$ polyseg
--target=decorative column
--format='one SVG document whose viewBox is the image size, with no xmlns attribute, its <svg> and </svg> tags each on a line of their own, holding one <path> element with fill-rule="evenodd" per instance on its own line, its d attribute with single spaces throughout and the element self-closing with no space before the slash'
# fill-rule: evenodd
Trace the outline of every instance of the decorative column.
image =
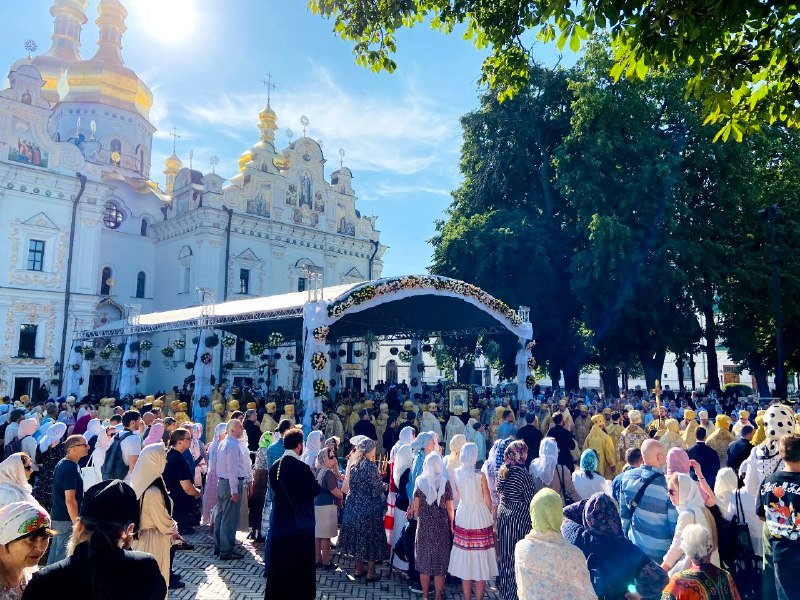
<svg viewBox="0 0 800 600">
<path fill-rule="evenodd" d="M 210 402 L 212 390 L 211 380 L 213 369 L 213 349 L 219 342 L 218 336 L 211 329 L 202 329 L 199 335 L 197 357 L 194 363 L 194 389 L 192 415 L 193 422 L 205 424 L 207 415 L 210 409 Z M 204 426 L 201 438 L 205 436 L 205 426 Z"/>
<path fill-rule="evenodd" d="M 531 369 L 535 368 L 536 364 L 535 360 L 532 355 L 532 350 L 535 345 L 535 341 L 528 341 L 523 338 L 518 338 L 519 348 L 516 356 L 518 395 L 517 396 L 518 403 L 527 402 L 533 399 L 532 390 L 535 384 L 534 378 L 531 374 Z"/>
<path fill-rule="evenodd" d="M 125 346 L 122 358 L 119 386 L 119 392 L 122 399 L 128 396 L 132 396 L 136 394 L 136 378 L 138 362 L 138 337 L 135 335 L 129 335 L 126 340 Z"/>
<path fill-rule="evenodd" d="M 326 302 L 319 300 L 307 302 L 304 307 L 303 320 L 304 363 L 302 367 L 302 373 L 300 397 L 304 405 L 303 426 L 306 436 L 311 432 L 311 415 L 315 412 L 322 412 L 322 406 L 321 397 L 328 393 L 331 365 L 329 354 L 330 348 L 327 341 L 330 320 L 328 316 Z"/>
<path fill-rule="evenodd" d="M 413 338 L 410 345 L 412 350 L 410 350 L 412 357 L 409 366 L 409 377 L 408 381 L 410 398 L 413 399 L 416 393 L 422 394 L 422 381 L 424 374 L 424 365 L 422 349 L 422 341 L 418 338 Z M 420 365 L 422 368 L 420 371 Z"/>
<path fill-rule="evenodd" d="M 80 342 L 73 341 L 70 354 L 67 365 L 63 368 L 67 371 L 64 377 L 64 392 L 67 396 L 72 395 L 77 398 L 81 398 L 81 380 L 83 373 L 83 348 Z"/>
</svg>

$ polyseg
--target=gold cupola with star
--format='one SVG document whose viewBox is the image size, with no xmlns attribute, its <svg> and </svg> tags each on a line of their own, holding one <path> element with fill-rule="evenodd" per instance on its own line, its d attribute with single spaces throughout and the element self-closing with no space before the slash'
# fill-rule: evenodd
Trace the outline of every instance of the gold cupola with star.
<svg viewBox="0 0 800 600">
<path fill-rule="evenodd" d="M 149 121 L 149 112 L 153 103 L 153 96 L 150 89 L 133 70 L 125 66 L 121 52 L 121 38 L 126 29 L 125 20 L 128 14 L 120 0 L 100 0 L 98 7 L 99 16 L 96 21 L 99 29 L 98 49 L 95 55 L 88 60 L 76 62 L 69 66 L 59 85 L 59 95 L 62 102 L 69 103 L 91 102 L 137 113 Z"/>
</svg>

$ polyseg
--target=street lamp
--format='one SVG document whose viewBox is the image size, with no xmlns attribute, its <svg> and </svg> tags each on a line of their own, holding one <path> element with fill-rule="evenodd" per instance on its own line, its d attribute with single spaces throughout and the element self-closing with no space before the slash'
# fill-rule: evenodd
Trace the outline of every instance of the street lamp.
<svg viewBox="0 0 800 600">
<path fill-rule="evenodd" d="M 782 313 L 780 297 L 780 278 L 776 237 L 776 222 L 781 214 L 780 206 L 776 203 L 759 210 L 759 216 L 767 224 L 769 232 L 770 254 L 770 264 L 772 271 L 772 291 L 775 317 L 777 361 L 776 366 L 775 386 L 779 397 L 786 398 L 786 385 L 784 379 L 784 372 L 782 338 Z"/>
<path fill-rule="evenodd" d="M 61 365 L 60 361 L 56 360 L 53 366 L 53 371 L 55 375 L 60 375 L 61 373 Z"/>
</svg>

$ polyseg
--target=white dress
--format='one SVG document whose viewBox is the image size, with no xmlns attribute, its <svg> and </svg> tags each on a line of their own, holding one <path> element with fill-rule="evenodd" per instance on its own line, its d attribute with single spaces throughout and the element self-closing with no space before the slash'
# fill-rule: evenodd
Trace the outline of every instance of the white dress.
<svg viewBox="0 0 800 600">
<path fill-rule="evenodd" d="M 572 476 L 575 488 L 581 499 L 588 499 L 594 494 L 600 492 L 610 495 L 610 489 L 609 482 L 596 472 L 591 479 L 582 470 L 576 470 Z"/>
<path fill-rule="evenodd" d="M 483 498 L 481 483 L 481 472 L 465 472 L 458 468 L 455 477 L 455 484 L 458 489 L 460 501 L 455 517 L 455 532 L 448 570 L 450 574 L 465 580 L 484 581 L 492 579 L 498 575 L 498 563 L 494 544 L 493 517 Z"/>
</svg>

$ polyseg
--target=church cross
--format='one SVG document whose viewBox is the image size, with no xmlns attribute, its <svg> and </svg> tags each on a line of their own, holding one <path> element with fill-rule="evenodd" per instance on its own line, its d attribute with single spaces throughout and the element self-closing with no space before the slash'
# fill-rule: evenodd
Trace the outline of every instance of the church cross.
<svg viewBox="0 0 800 600">
<path fill-rule="evenodd" d="M 272 90 L 276 89 L 276 84 L 272 81 L 272 77 L 270 72 L 267 73 L 267 78 L 260 82 L 267 88 L 268 100 L 268 106 L 270 105 L 271 95 Z"/>
<path fill-rule="evenodd" d="M 177 127 L 173 127 L 172 131 L 169 135 L 174 138 L 173 139 L 173 155 L 177 154 L 176 153 L 176 145 L 177 139 L 183 137 L 176 133 L 178 132 L 177 131 Z"/>
</svg>

